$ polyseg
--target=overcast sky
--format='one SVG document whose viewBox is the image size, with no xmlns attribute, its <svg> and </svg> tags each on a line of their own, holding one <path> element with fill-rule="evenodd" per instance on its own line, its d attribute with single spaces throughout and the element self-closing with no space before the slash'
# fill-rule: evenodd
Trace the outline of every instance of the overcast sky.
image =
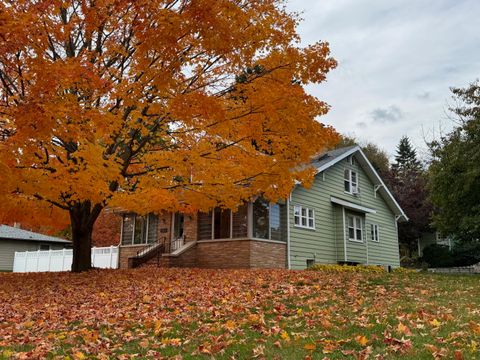
<svg viewBox="0 0 480 360">
<path fill-rule="evenodd" d="M 452 125 L 447 109 L 451 101 L 450 86 L 463 87 L 480 77 L 480 0 L 289 0 L 289 10 L 302 11 L 304 20 L 300 25 L 299 30 L 303 43 L 307 44 L 322 40 L 328 41 L 333 55 L 339 63 L 338 67 L 330 73 L 326 83 L 309 87 L 309 91 L 331 105 L 330 113 L 321 119 L 325 123 L 333 125 L 339 132 L 357 136 L 361 140 L 368 140 L 376 143 L 386 150 L 389 155 L 393 155 L 400 137 L 404 134 L 409 136 L 421 152 L 425 147 L 423 137 L 431 138 L 440 127 L 448 130 Z"/>
</svg>

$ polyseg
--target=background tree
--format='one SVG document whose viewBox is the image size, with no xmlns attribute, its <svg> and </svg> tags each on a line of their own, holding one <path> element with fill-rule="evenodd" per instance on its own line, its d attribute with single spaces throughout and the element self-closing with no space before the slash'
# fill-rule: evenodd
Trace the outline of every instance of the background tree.
<svg viewBox="0 0 480 360">
<path fill-rule="evenodd" d="M 1 210 L 6 217 L 39 212 L 61 228 L 66 213 L 71 224 L 74 253 L 72 271 L 90 269 L 91 240 L 92 228 L 105 206 L 117 206 L 143 214 L 149 212 L 206 210 L 214 206 L 235 208 L 240 201 L 261 193 L 270 200 L 286 197 L 296 180 L 309 184 L 314 171 L 297 166 L 310 160 L 311 156 L 338 140 L 335 131 L 314 120 L 328 111 L 328 105 L 304 92 L 304 84 L 321 82 L 336 63 L 329 55 L 328 43 L 319 42 L 301 49 L 296 28 L 298 17 L 285 11 L 283 0 L 234 1 L 226 0 L 177 1 L 173 0 L 37 0 L 0 1 L 0 118 L 10 134 L 0 145 L 0 172 Z"/>
<path fill-rule="evenodd" d="M 354 137 L 345 135 L 341 135 L 340 141 L 333 148 L 338 148 L 351 146 L 356 145 L 360 146 L 362 150 L 372 164 L 375 169 L 382 177 L 388 174 L 390 166 L 389 161 L 388 154 L 377 145 L 370 142 L 360 141 Z"/>
<path fill-rule="evenodd" d="M 460 124 L 453 131 L 430 144 L 432 159 L 429 174 L 429 182 L 430 198 L 435 207 L 433 220 L 435 227 L 445 235 L 452 235 L 457 239 L 466 242 L 480 239 L 480 86 L 478 81 L 463 89 L 453 87 L 452 91 L 458 106 L 450 110 L 458 117 Z"/>
<path fill-rule="evenodd" d="M 399 239 L 400 244 L 407 249 L 410 256 L 417 251 L 418 243 L 418 239 L 423 233 L 431 230 L 430 227 L 432 207 L 428 198 L 427 181 L 426 173 L 416 155 L 416 151 L 412 146 L 408 137 L 404 136 L 400 140 L 394 162 L 389 173 L 386 177 L 386 181 L 398 202 L 409 218 L 409 221 L 405 223 L 399 223 L 398 227 Z"/>
<path fill-rule="evenodd" d="M 399 144 L 397 147 L 397 153 L 395 157 L 395 161 L 392 165 L 393 169 L 399 172 L 406 173 L 413 173 L 422 171 L 422 163 L 418 160 L 416 150 L 412 146 L 408 137 L 404 135 L 400 140 Z"/>
</svg>

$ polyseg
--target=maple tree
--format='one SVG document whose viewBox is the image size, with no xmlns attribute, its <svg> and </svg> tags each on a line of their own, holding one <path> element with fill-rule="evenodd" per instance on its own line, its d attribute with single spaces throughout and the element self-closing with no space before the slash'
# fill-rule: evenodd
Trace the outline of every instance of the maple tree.
<svg viewBox="0 0 480 360">
<path fill-rule="evenodd" d="M 94 223 L 105 207 L 119 207 L 140 213 L 170 211 L 192 212 L 218 206 L 234 208 L 242 201 L 260 193 L 270 200 L 286 197 L 296 180 L 307 184 L 312 180 L 313 170 L 298 165 L 309 162 L 311 156 L 335 142 L 338 136 L 333 129 L 316 121 L 316 117 L 326 113 L 329 106 L 304 91 L 304 84 L 321 82 L 337 62 L 330 57 L 328 43 L 320 42 L 301 48 L 297 32 L 298 16 L 286 11 L 282 0 L 97 0 L 19 0 L 14 2 L 2 0 L 0 6 L 0 99 L 2 139 L 0 143 L 0 187 L 3 216 L 18 217 L 35 213 L 38 221 L 60 224 L 70 221 L 74 248 L 73 272 L 90 269 L 91 234 Z"/>
</svg>

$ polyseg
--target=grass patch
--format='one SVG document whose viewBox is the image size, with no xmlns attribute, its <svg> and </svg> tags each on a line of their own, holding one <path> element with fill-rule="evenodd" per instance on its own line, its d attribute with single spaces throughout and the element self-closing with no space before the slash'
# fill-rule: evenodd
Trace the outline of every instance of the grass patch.
<svg viewBox="0 0 480 360">
<path fill-rule="evenodd" d="M 391 274 L 373 269 L 350 271 L 341 267 L 338 271 L 331 268 L 314 271 L 259 270 L 138 269 L 134 270 L 97 270 L 84 274 L 54 273 L 32 274 L 0 274 L 0 359 L 20 357 L 29 358 L 51 358 L 68 357 L 72 359 L 156 358 L 209 359 L 253 358 L 282 359 L 288 358 L 339 359 L 356 358 L 421 359 L 449 358 L 474 359 L 479 358 L 480 314 L 480 277 L 401 272 Z"/>
</svg>

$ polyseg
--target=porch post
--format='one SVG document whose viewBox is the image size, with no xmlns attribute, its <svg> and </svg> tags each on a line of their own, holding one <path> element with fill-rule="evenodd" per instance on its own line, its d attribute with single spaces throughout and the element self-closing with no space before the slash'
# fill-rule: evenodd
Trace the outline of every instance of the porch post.
<svg viewBox="0 0 480 360">
<path fill-rule="evenodd" d="M 345 212 L 345 208 L 346 207 L 342 206 L 343 228 L 343 232 L 344 248 L 344 258 L 345 264 L 348 260 L 347 251 L 347 246 L 346 229 L 346 225 Z"/>
</svg>

